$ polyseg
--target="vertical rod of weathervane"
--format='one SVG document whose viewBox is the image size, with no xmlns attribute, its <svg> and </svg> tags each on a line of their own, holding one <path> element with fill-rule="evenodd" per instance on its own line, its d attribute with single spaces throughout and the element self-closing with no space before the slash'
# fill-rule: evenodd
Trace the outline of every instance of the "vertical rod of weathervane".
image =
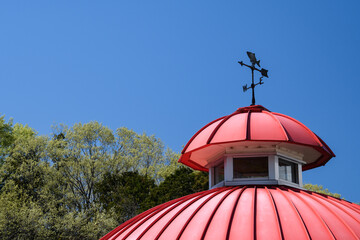
<svg viewBox="0 0 360 240">
<path fill-rule="evenodd" d="M 255 105 L 255 96 L 254 87 L 255 89 L 254 80 L 254 66 L 251 67 L 252 73 L 252 86 L 251 84 L 252 92 L 252 104 L 250 105 Z"/>
</svg>

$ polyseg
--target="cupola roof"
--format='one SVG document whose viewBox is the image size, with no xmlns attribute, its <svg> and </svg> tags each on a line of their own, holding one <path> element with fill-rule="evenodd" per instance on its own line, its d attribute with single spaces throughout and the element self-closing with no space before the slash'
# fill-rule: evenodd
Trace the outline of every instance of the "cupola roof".
<svg viewBox="0 0 360 240">
<path fill-rule="evenodd" d="M 303 171 L 324 165 L 335 155 L 325 142 L 302 123 L 286 115 L 272 112 L 260 105 L 239 108 L 233 113 L 215 120 L 206 125 L 197 132 L 189 141 L 183 149 L 179 162 L 197 170 L 207 171 L 209 164 L 225 154 L 229 154 L 238 152 L 244 149 L 259 148 L 273 146 L 280 148 L 285 148 L 303 155 L 303 162 L 304 160 Z"/>
</svg>

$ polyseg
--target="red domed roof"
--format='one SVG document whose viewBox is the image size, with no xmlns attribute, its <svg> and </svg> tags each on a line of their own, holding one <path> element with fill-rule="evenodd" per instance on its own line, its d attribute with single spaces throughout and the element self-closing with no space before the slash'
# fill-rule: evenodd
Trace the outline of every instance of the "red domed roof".
<svg viewBox="0 0 360 240">
<path fill-rule="evenodd" d="M 267 146 L 271 145 L 288 149 L 304 155 L 303 160 L 307 163 L 303 166 L 303 170 L 314 168 L 323 165 L 335 156 L 329 147 L 320 138 L 304 125 L 300 122 L 288 116 L 282 114 L 271 112 L 260 105 L 246 107 L 240 108 L 232 114 L 227 116 L 222 117 L 211 122 L 198 131 L 190 140 L 182 151 L 182 155 L 179 161 L 184 164 L 197 170 L 208 171 L 207 165 L 227 153 L 231 153 L 233 149 L 246 148 Z"/>
<path fill-rule="evenodd" d="M 214 239 L 218 240 L 225 239 L 360 239 L 360 206 L 343 200 L 312 192 L 286 187 L 266 186 L 238 186 L 236 187 L 222 187 L 186 196 L 155 207 L 127 221 L 106 235 L 101 239 L 196 239 Z"/>
</svg>

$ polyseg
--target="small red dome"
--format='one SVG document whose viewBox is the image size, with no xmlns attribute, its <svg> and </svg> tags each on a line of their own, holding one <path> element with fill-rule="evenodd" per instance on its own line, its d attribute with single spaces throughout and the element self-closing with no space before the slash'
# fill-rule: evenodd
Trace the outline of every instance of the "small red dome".
<svg viewBox="0 0 360 240">
<path fill-rule="evenodd" d="M 343 200 L 312 192 L 285 187 L 246 186 L 222 187 L 186 196 L 155 207 L 127 221 L 106 235 L 101 239 L 165 239 L 214 239 L 218 240 L 225 239 L 360 239 L 360 206 Z"/>
<path fill-rule="evenodd" d="M 227 153 L 231 153 L 231 149 L 267 146 L 271 145 L 282 147 L 303 154 L 303 160 L 307 163 L 303 166 L 303 170 L 314 168 L 323 165 L 335 156 L 329 147 L 320 138 L 304 125 L 300 122 L 288 116 L 282 114 L 271 112 L 260 105 L 246 107 L 240 108 L 232 114 L 212 121 L 201 129 L 192 137 L 183 150 L 179 162 L 197 170 L 208 171 L 207 165 L 212 161 L 216 160 L 223 155 Z"/>
</svg>

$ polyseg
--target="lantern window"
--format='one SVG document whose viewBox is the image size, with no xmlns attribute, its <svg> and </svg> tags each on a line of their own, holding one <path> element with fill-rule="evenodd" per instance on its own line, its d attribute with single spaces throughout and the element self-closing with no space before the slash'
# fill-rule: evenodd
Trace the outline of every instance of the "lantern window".
<svg viewBox="0 0 360 240">
<path fill-rule="evenodd" d="M 298 176 L 298 164 L 281 159 L 279 159 L 279 178 L 281 179 L 295 183 L 299 183 Z"/>
<path fill-rule="evenodd" d="M 222 163 L 214 167 L 214 184 L 217 184 L 223 181 L 224 181 L 224 162 L 222 162 Z"/>
<path fill-rule="evenodd" d="M 269 174 L 268 173 L 268 157 L 252 157 L 250 158 L 234 158 L 233 161 L 233 177 L 236 178 L 268 178 Z"/>
</svg>

